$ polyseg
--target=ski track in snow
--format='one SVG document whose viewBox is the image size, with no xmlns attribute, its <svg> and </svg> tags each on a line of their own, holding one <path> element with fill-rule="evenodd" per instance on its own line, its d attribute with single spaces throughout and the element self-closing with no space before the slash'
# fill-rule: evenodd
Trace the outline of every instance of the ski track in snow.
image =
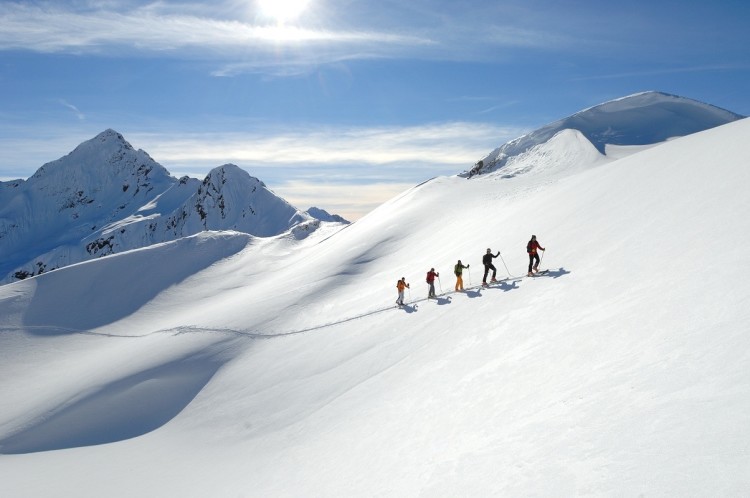
<svg viewBox="0 0 750 498">
<path fill-rule="evenodd" d="M 395 305 L 378 308 L 347 316 L 331 321 L 300 329 L 267 333 L 259 333 L 241 329 L 217 328 L 210 328 L 187 325 L 157 330 L 142 334 L 116 334 L 93 330 L 85 330 L 68 328 L 56 326 L 40 326 L 27 325 L 23 326 L 22 331 L 39 335 L 77 335 L 136 339 L 159 334 L 178 335 L 195 333 L 222 334 L 259 339 L 269 339 L 306 333 L 369 317 L 381 313 L 399 310 Z M 523 275 L 499 279 L 488 286 L 476 285 L 465 286 L 464 291 L 447 291 L 437 295 L 437 299 L 423 298 L 409 300 L 405 305 L 410 306 L 425 302 L 435 301 L 439 304 L 444 304 L 451 299 L 453 295 L 464 295 L 484 291 L 500 290 L 507 291 L 518 288 L 515 284 L 526 278 L 539 278 L 546 276 L 557 278 L 571 272 L 561 268 L 557 270 L 551 270 L 547 274 L 530 277 Z M 0 327 L 0 332 L 19 332 L 19 327 Z"/>
<path fill-rule="evenodd" d="M 158 334 L 177 335 L 196 333 L 221 334 L 257 339 L 270 339 L 281 337 L 297 335 L 327 328 L 391 311 L 399 311 L 398 307 L 394 305 L 379 308 L 359 313 L 305 328 L 267 333 L 260 333 L 249 330 L 220 328 L 209 328 L 194 326 L 181 326 L 157 330 L 143 334 L 113 334 L 97 331 L 72 329 L 57 327 L 33 326 L 25 326 L 23 330 L 38 333 L 42 335 L 60 333 L 135 339 Z M 543 274 L 536 275 L 532 277 L 524 275 L 507 277 L 496 281 L 487 286 L 479 285 L 466 286 L 464 291 L 447 291 L 439 294 L 433 299 L 427 297 L 410 300 L 404 304 L 412 307 L 421 303 L 433 301 L 439 305 L 448 304 L 454 295 L 465 295 L 485 291 L 501 290 L 506 292 L 518 288 L 516 284 L 524 279 L 546 277 L 554 279 L 571 273 L 562 267 L 556 270 L 549 270 Z M 0 327 L 0 333 L 4 330 L 14 331 L 18 328 Z"/>
</svg>

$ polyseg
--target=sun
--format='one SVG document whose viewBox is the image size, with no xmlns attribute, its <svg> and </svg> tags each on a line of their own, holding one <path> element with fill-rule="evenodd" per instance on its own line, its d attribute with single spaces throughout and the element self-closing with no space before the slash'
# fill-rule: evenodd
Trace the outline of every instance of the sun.
<svg viewBox="0 0 750 498">
<path fill-rule="evenodd" d="M 262 15 L 277 22 L 277 23 L 282 24 L 292 21 L 298 18 L 309 4 L 310 0 L 257 0 L 257 4 Z"/>
</svg>

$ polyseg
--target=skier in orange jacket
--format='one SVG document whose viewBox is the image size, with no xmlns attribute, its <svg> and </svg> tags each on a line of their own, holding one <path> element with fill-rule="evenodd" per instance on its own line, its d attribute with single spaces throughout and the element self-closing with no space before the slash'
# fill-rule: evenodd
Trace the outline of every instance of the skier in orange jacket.
<svg viewBox="0 0 750 498">
<path fill-rule="evenodd" d="M 410 287 L 408 283 L 407 284 L 404 277 L 397 282 L 398 299 L 397 297 L 396 303 L 399 307 L 404 305 L 404 289 Z"/>
</svg>

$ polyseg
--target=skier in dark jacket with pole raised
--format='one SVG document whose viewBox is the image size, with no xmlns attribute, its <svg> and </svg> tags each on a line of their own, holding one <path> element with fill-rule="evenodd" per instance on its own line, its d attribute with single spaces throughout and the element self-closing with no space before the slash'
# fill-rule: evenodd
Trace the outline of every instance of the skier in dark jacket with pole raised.
<svg viewBox="0 0 750 498">
<path fill-rule="evenodd" d="M 497 254 L 493 255 L 490 248 L 488 248 L 485 255 L 483 257 L 482 261 L 485 268 L 483 279 L 483 285 L 486 286 L 488 285 L 486 281 L 490 268 L 493 272 L 492 275 L 491 282 L 496 282 L 496 269 L 492 263 L 492 259 L 497 257 L 501 254 L 498 250 Z"/>
</svg>

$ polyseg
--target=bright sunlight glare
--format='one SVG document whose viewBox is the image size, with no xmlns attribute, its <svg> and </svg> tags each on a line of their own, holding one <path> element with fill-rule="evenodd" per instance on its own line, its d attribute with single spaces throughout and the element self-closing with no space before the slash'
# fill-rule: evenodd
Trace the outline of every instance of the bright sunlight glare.
<svg viewBox="0 0 750 498">
<path fill-rule="evenodd" d="M 310 0 L 257 0 L 260 11 L 264 16 L 274 20 L 278 23 L 283 23 L 294 20 L 304 11 Z"/>
</svg>

